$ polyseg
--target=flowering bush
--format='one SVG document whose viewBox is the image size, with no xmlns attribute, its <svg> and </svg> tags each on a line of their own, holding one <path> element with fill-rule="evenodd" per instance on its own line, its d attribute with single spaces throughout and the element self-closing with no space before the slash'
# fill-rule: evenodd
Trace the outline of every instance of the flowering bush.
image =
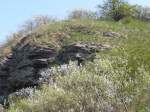
<svg viewBox="0 0 150 112">
<path fill-rule="evenodd" d="M 135 75 L 129 73 L 129 69 L 127 68 L 128 62 L 127 58 L 122 59 L 121 57 L 114 57 L 110 58 L 106 57 L 104 58 L 95 60 L 94 63 L 89 62 L 84 66 L 77 67 L 77 64 L 72 62 L 68 65 L 63 65 L 59 67 L 55 67 L 41 70 L 40 72 L 43 77 L 44 78 L 39 80 L 45 80 L 46 84 L 43 85 L 42 90 L 38 90 L 33 93 L 28 99 L 19 100 L 15 102 L 12 102 L 9 112 L 55 112 L 61 111 L 62 112 L 100 112 L 98 111 L 106 112 L 117 111 L 115 112 L 126 111 L 139 111 L 137 110 L 145 111 L 149 110 L 147 97 L 149 97 L 148 92 L 149 91 L 148 86 L 150 81 L 149 72 L 144 69 L 143 67 L 139 67 Z M 142 99 L 142 94 L 144 96 Z"/>
</svg>

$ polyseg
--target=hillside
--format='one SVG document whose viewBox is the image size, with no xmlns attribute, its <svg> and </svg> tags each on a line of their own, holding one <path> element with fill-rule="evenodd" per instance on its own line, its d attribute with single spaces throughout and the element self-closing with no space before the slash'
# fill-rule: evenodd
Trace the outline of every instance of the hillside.
<svg viewBox="0 0 150 112">
<path fill-rule="evenodd" d="M 16 37 L 8 41 L 0 50 L 0 55 L 1 59 L 0 66 L 0 102 L 8 112 L 149 112 L 150 110 L 150 51 L 149 47 L 150 43 L 150 24 L 136 20 L 132 20 L 129 22 L 122 20 L 118 22 L 97 20 L 66 20 L 51 23 L 47 25 L 44 25 L 29 33 L 22 37 Z"/>
</svg>

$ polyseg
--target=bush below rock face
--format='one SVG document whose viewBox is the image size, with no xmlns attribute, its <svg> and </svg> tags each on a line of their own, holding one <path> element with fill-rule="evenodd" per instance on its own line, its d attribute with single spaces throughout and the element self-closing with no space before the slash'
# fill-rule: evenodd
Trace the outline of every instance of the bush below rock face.
<svg viewBox="0 0 150 112">
<path fill-rule="evenodd" d="M 75 63 L 71 63 L 68 65 L 64 65 L 60 67 L 53 67 L 52 69 L 42 70 L 41 73 L 45 76 L 51 76 L 46 80 L 56 79 L 55 84 L 47 86 L 42 87 L 42 90 L 38 90 L 26 99 L 15 101 L 14 99 L 12 103 L 11 102 L 10 112 L 12 112 L 12 110 L 17 111 L 15 110 L 26 112 L 78 112 L 98 112 L 100 111 L 105 112 L 109 112 L 113 110 L 112 103 L 111 101 L 115 94 L 115 89 L 113 85 L 113 83 L 105 78 L 100 76 L 95 73 L 89 72 L 86 68 L 77 66 Z M 65 76 L 64 74 L 65 71 Z"/>
</svg>

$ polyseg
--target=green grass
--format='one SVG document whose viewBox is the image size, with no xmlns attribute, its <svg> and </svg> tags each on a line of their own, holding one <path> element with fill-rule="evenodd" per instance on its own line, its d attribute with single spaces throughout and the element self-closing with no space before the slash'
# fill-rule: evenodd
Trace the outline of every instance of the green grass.
<svg viewBox="0 0 150 112">
<path fill-rule="evenodd" d="M 33 33 L 40 36 L 36 37 L 36 36 L 31 37 L 31 40 L 34 39 L 34 44 L 37 44 L 45 46 L 53 46 L 57 48 L 61 48 L 63 46 L 74 42 L 87 41 L 99 43 L 109 44 L 115 47 L 111 51 L 101 52 L 97 54 L 98 59 L 93 62 L 89 62 L 82 68 L 78 69 L 72 62 L 69 66 L 69 72 L 62 76 L 61 72 L 56 72 L 56 81 L 55 85 L 49 86 L 45 85 L 32 96 L 28 98 L 15 101 L 10 105 L 10 109 L 8 109 L 8 112 L 74 112 L 109 112 L 113 108 L 115 112 L 148 112 L 150 109 L 150 57 L 150 51 L 149 47 L 150 43 L 150 24 L 135 20 L 131 20 L 128 24 L 122 21 L 118 22 L 108 21 L 82 20 L 70 20 L 66 21 L 58 22 L 39 28 Z M 120 33 L 122 36 L 119 38 L 107 38 L 102 36 L 104 31 L 114 31 Z M 81 26 L 81 29 L 75 28 Z"/>
</svg>

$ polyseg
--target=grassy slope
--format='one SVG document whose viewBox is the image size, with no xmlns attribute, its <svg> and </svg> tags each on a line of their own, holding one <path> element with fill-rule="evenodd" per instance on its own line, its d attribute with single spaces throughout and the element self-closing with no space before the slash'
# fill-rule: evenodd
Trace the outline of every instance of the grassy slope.
<svg viewBox="0 0 150 112">
<path fill-rule="evenodd" d="M 51 46 L 55 47 L 59 49 L 61 46 L 69 44 L 73 42 L 82 41 L 89 41 L 93 42 L 109 44 L 116 47 L 110 52 L 103 52 L 96 55 L 101 58 L 92 63 L 87 63 L 87 65 L 79 70 L 77 69 L 71 69 L 72 63 L 68 75 L 61 77 L 61 73 L 57 72 L 55 73 L 58 78 L 57 78 L 56 86 L 45 87 L 45 85 L 42 90 L 38 91 L 35 95 L 28 99 L 24 99 L 14 102 L 8 112 L 20 112 L 21 110 L 25 112 L 40 112 L 44 111 L 49 112 L 59 112 L 57 111 L 66 112 L 88 112 L 109 111 L 112 107 L 116 109 L 115 111 L 118 112 L 128 111 L 133 112 L 145 112 L 149 110 L 150 92 L 149 88 L 150 84 L 150 51 L 149 47 L 150 41 L 150 25 L 139 21 L 131 21 L 130 23 L 118 22 L 101 21 L 85 20 L 71 20 L 56 23 L 41 27 L 35 31 L 31 38 L 33 44 L 37 44 L 43 46 Z M 111 39 L 102 36 L 104 31 L 114 31 L 120 33 L 122 36 L 119 38 L 115 38 Z M 10 45 L 5 48 L 10 48 Z"/>
</svg>

